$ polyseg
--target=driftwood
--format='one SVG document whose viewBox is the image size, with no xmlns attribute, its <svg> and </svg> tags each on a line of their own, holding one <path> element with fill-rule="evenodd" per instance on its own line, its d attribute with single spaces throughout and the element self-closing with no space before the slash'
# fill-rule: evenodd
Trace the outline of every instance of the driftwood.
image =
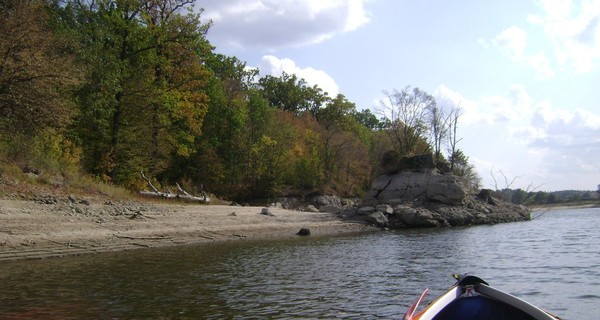
<svg viewBox="0 0 600 320">
<path fill-rule="evenodd" d="M 140 191 L 140 195 L 146 196 L 157 197 L 172 199 L 179 199 L 196 202 L 206 203 L 210 203 L 210 197 L 209 199 L 204 191 L 201 196 L 195 196 L 190 194 L 181 188 L 181 187 L 177 182 L 176 185 L 178 192 L 176 193 L 172 192 L 171 190 L 167 188 L 167 192 L 162 192 L 157 189 L 152 183 L 149 178 L 144 175 L 143 171 L 140 172 L 142 178 L 147 182 L 152 191 L 144 190 Z"/>
</svg>

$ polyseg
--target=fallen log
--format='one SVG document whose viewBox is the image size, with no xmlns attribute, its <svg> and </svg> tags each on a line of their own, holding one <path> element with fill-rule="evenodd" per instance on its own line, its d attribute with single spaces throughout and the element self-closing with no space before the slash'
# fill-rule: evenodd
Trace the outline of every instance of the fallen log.
<svg viewBox="0 0 600 320">
<path fill-rule="evenodd" d="M 140 195 L 144 196 L 157 197 L 169 199 L 179 199 L 187 201 L 206 203 L 210 203 L 210 198 L 203 192 L 202 196 L 195 196 L 190 194 L 181 188 L 181 187 L 177 182 L 176 185 L 179 193 L 173 193 L 171 190 L 167 189 L 167 192 L 162 192 L 157 189 L 152 183 L 149 178 L 144 175 L 143 171 L 140 172 L 142 178 L 146 181 L 152 190 L 153 191 L 144 190 L 140 191 Z"/>
</svg>

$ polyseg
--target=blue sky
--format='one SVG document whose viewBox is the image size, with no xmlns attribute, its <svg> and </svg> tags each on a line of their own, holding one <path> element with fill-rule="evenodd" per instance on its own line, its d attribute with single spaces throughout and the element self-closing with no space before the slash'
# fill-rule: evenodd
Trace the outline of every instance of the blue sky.
<svg viewBox="0 0 600 320">
<path fill-rule="evenodd" d="M 219 53 L 235 56 L 265 74 L 280 75 L 282 71 L 296 74 L 311 84 L 317 84 L 332 96 L 342 93 L 360 109 L 368 108 L 376 112 L 384 90 L 402 89 L 406 86 L 418 87 L 435 96 L 441 107 L 461 106 L 463 114 L 459 121 L 460 148 L 467 154 L 482 178 L 483 187 L 501 189 L 506 187 L 548 191 L 572 189 L 596 191 L 600 177 L 600 1 L 538 1 L 510 0 L 502 1 L 304 0 L 205 0 L 197 2 L 197 7 L 204 8 L 203 18 L 214 21 L 208 37 Z"/>
</svg>

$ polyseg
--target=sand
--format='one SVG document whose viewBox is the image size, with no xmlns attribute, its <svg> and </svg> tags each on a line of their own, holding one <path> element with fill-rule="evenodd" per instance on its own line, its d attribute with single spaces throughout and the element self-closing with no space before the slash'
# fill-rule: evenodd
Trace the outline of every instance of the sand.
<svg viewBox="0 0 600 320">
<path fill-rule="evenodd" d="M 103 199 L 79 199 L 64 197 L 40 197 L 36 199 L 0 199 L 0 261 L 54 257 L 136 249 L 228 241 L 246 241 L 252 239 L 271 239 L 301 237 L 295 234 L 302 228 L 309 228 L 312 237 L 326 236 L 373 231 L 375 228 L 359 222 L 343 221 L 335 214 L 294 211 L 273 207 L 269 208 L 270 215 L 263 214 L 261 207 L 144 202 L 119 202 Z"/>
</svg>

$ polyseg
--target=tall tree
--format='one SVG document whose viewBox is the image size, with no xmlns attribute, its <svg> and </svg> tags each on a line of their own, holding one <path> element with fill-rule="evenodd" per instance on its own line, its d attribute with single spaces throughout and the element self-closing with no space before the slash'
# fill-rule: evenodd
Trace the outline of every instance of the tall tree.
<svg viewBox="0 0 600 320">
<path fill-rule="evenodd" d="M 293 113 L 299 115 L 303 113 L 307 113 L 313 116 L 318 116 L 319 109 L 328 103 L 330 99 L 327 93 L 317 86 L 310 87 L 304 79 L 300 79 L 294 74 L 291 75 L 284 72 L 280 77 L 276 77 L 268 75 L 259 79 L 258 84 L 262 95 L 274 107 L 282 109 Z"/>
<path fill-rule="evenodd" d="M 150 44 L 153 63 L 154 78 L 151 95 L 148 99 L 148 111 L 150 116 L 151 158 L 150 166 L 152 171 L 159 172 L 167 166 L 169 156 L 173 153 L 184 156 L 189 156 L 194 138 L 200 135 L 202 121 L 207 109 L 208 97 L 203 91 L 210 74 L 202 65 L 202 60 L 210 55 L 211 47 L 204 37 L 211 23 L 202 23 L 200 17 L 201 12 L 184 14 L 184 10 L 193 10 L 193 0 L 148 0 L 143 3 L 143 22 L 149 30 L 151 39 Z"/>
<path fill-rule="evenodd" d="M 461 137 L 459 140 L 457 131 L 458 129 L 458 123 L 459 119 L 462 114 L 462 109 L 458 106 L 453 107 L 449 114 L 448 121 L 448 148 L 450 167 L 451 170 L 454 170 L 458 159 L 457 154 L 458 150 L 457 145 L 462 139 Z"/>
<path fill-rule="evenodd" d="M 74 111 L 70 91 L 80 83 L 81 76 L 74 62 L 74 47 L 67 37 L 53 31 L 48 8 L 44 1 L 3 0 L 0 4 L 0 133 L 10 133 L 9 138 L 17 134 L 32 135 L 46 128 L 62 128 L 70 121 Z"/>
<path fill-rule="evenodd" d="M 389 124 L 388 131 L 396 145 L 396 151 L 401 155 L 409 155 L 421 153 L 427 151 L 428 145 L 425 143 L 429 129 L 427 123 L 427 119 L 436 104 L 435 100 L 432 96 L 418 88 L 411 89 L 408 85 L 402 91 L 394 90 L 392 93 L 388 92 L 384 92 L 387 99 L 379 101 L 383 114 L 387 119 Z"/>
<path fill-rule="evenodd" d="M 121 149 L 134 147 L 123 143 L 122 129 L 137 122 L 135 116 L 144 106 L 145 97 L 151 90 L 152 73 L 147 64 L 150 44 L 150 38 L 146 28 L 142 24 L 141 15 L 142 3 L 134 0 L 104 0 L 87 2 L 72 0 L 67 3 L 67 8 L 72 9 L 75 15 L 73 28 L 79 31 L 79 38 L 82 44 L 81 60 L 89 67 L 86 84 L 79 93 L 80 113 L 78 120 L 78 127 L 81 138 L 89 143 L 84 146 L 86 166 L 92 172 L 115 181 L 124 181 L 126 177 L 118 177 L 119 171 L 124 168 L 130 159 L 128 150 Z"/>
<path fill-rule="evenodd" d="M 81 112 L 78 123 L 79 132 L 83 139 L 89 142 L 86 148 L 86 167 L 94 173 L 105 176 L 116 182 L 122 182 L 136 178 L 140 169 L 151 169 L 155 174 L 167 167 L 169 154 L 190 155 L 194 137 L 200 134 L 201 123 L 207 107 L 207 97 L 202 91 L 209 75 L 202 64 L 202 54 L 207 55 L 212 49 L 204 37 L 209 25 L 201 23 L 199 14 L 182 14 L 193 2 L 182 0 L 105 0 L 85 2 L 70 0 L 67 6 L 75 15 L 73 29 L 78 30 L 83 49 L 80 58 L 89 66 L 88 81 L 79 94 Z"/>
</svg>

